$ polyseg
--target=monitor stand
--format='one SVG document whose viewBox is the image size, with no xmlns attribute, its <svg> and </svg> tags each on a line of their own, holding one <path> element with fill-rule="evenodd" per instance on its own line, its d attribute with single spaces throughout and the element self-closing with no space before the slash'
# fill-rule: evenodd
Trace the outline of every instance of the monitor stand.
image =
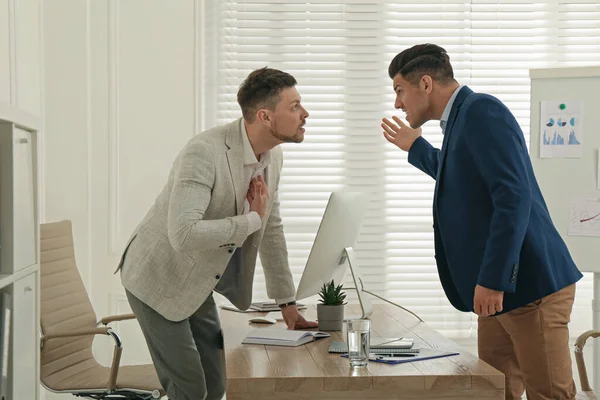
<svg viewBox="0 0 600 400">
<path fill-rule="evenodd" d="M 348 262 L 353 281 L 355 287 L 350 289 L 355 289 L 357 293 L 358 298 L 361 309 L 361 315 L 344 317 L 347 319 L 365 319 L 371 316 L 373 311 L 371 301 L 364 293 L 364 287 L 360 270 L 354 251 L 352 247 L 347 247 L 343 250 L 339 265 L 341 265 L 348 260 Z"/>
<path fill-rule="evenodd" d="M 356 289 L 357 294 L 361 309 L 361 315 L 355 316 L 346 316 L 345 320 L 356 319 L 367 319 L 372 315 L 373 309 L 372 304 L 369 297 L 365 295 L 365 293 L 369 294 L 406 311 L 416 317 L 420 322 L 424 322 L 420 317 L 411 311 L 378 295 L 364 289 L 364 287 L 358 263 L 356 259 L 354 251 L 352 247 L 345 247 L 339 263 L 341 265 L 348 260 L 349 267 L 355 287 L 346 289 Z"/>
</svg>

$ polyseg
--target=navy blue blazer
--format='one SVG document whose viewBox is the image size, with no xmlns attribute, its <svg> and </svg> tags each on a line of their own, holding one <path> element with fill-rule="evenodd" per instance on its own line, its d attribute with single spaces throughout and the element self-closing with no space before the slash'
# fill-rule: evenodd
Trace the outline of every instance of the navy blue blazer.
<svg viewBox="0 0 600 400">
<path fill-rule="evenodd" d="M 540 299 L 578 281 L 583 276 L 574 263 L 566 245 L 555 228 L 534 174 L 523 133 L 513 115 L 503 103 L 490 95 L 475 93 L 467 87 L 462 87 L 455 98 L 447 123 L 441 150 L 435 148 L 420 136 L 410 148 L 408 159 L 410 163 L 436 180 L 433 207 L 435 254 L 440 279 L 448 299 L 455 308 L 462 311 L 473 311 L 474 288 L 478 285 L 504 292 L 503 313 Z"/>
</svg>

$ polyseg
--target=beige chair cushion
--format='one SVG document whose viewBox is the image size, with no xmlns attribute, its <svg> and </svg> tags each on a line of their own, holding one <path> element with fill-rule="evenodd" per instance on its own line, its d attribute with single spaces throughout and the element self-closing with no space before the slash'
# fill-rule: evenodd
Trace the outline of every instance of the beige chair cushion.
<svg viewBox="0 0 600 400">
<path fill-rule="evenodd" d="M 48 381 L 53 385 L 51 386 L 43 382 L 49 388 L 56 391 L 70 391 L 95 389 L 100 390 L 105 390 L 109 378 L 110 368 L 101 366 L 97 363 L 90 363 L 81 366 L 78 372 L 70 368 L 71 373 L 54 377 Z M 159 390 L 163 395 L 166 393 L 162 389 L 157 377 L 155 369 L 153 365 L 137 365 L 133 366 L 120 366 L 117 381 L 117 389 L 131 389 L 148 391 Z"/>
</svg>

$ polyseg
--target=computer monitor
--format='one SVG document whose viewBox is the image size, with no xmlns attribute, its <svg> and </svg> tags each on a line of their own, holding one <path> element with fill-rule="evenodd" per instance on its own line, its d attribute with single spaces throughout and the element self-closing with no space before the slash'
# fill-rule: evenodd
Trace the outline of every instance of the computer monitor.
<svg viewBox="0 0 600 400">
<path fill-rule="evenodd" d="M 349 265 L 361 308 L 363 314 L 358 317 L 367 318 L 372 312 L 371 300 L 362 292 L 363 286 L 358 265 L 354 256 L 353 247 L 357 239 L 364 217 L 367 212 L 370 194 L 361 192 L 339 191 L 331 194 L 322 219 L 298 287 L 296 296 L 297 301 L 318 294 L 324 283 L 329 283 L 333 279 L 336 285 L 342 283 L 348 265 Z"/>
</svg>

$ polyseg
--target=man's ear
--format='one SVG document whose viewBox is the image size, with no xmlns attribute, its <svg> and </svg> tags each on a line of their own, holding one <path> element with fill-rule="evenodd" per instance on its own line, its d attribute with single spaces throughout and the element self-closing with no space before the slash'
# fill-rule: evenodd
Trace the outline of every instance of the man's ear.
<svg viewBox="0 0 600 400">
<path fill-rule="evenodd" d="M 271 120 L 271 113 L 266 109 L 259 109 L 257 112 L 256 116 L 257 120 L 263 124 L 270 126 Z"/>
<path fill-rule="evenodd" d="M 426 91 L 427 93 L 431 93 L 433 86 L 433 81 L 430 75 L 423 75 L 419 83 L 421 88 L 422 89 Z"/>
</svg>

